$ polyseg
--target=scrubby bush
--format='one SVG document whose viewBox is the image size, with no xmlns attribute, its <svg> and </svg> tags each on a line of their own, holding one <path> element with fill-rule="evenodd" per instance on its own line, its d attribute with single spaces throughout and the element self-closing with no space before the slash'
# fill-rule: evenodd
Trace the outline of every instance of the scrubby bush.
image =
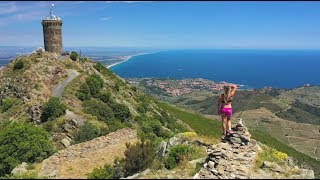
<svg viewBox="0 0 320 180">
<path fill-rule="evenodd" d="M 155 118 L 150 118 L 146 116 L 140 116 L 135 118 L 135 119 L 140 125 L 143 134 L 140 134 L 144 137 L 148 137 L 148 139 L 152 139 L 153 140 L 157 138 L 157 137 L 161 137 L 165 139 L 171 137 L 172 135 L 172 133 L 164 128 L 161 124 L 159 120 Z"/>
<path fill-rule="evenodd" d="M 10 173 L 12 169 L 22 162 L 27 162 L 31 163 L 41 161 L 49 156 L 54 153 L 54 148 L 51 141 L 49 140 L 49 136 L 47 132 L 41 128 L 29 124 L 13 123 L 3 128 L 0 132 L 0 176 Z"/>
<path fill-rule="evenodd" d="M 126 125 L 122 123 L 118 120 L 116 120 L 106 123 L 108 124 L 108 128 L 109 132 L 113 132 L 119 129 L 121 129 L 127 127 Z"/>
<path fill-rule="evenodd" d="M 105 75 L 107 75 L 112 78 L 116 78 L 116 75 L 106 67 L 106 66 L 99 62 L 97 62 L 94 66 L 94 68 L 102 74 Z"/>
<path fill-rule="evenodd" d="M 164 164 L 166 168 L 170 170 L 171 169 L 175 168 L 177 165 L 177 163 L 175 157 L 171 156 L 168 156 L 166 159 L 165 163 Z"/>
<path fill-rule="evenodd" d="M 170 151 L 169 155 L 164 164 L 167 169 L 172 169 L 177 166 L 180 162 L 187 158 L 188 154 L 191 153 L 192 150 L 191 147 L 183 144 L 178 144 L 180 145 L 175 146 L 170 149 Z"/>
<path fill-rule="evenodd" d="M 131 88 L 135 93 L 137 91 L 137 87 L 136 86 L 132 86 Z"/>
<path fill-rule="evenodd" d="M 116 91 L 120 92 L 118 91 L 120 91 L 120 87 L 118 83 L 115 83 L 115 87 Z"/>
<path fill-rule="evenodd" d="M 60 99 L 56 97 L 51 97 L 48 102 L 44 104 L 43 113 L 42 111 L 41 120 L 44 122 L 48 121 L 53 120 L 65 114 L 66 109 L 67 109 L 66 105 L 64 105 L 61 101 L 60 103 Z"/>
<path fill-rule="evenodd" d="M 84 112 L 85 112 L 92 115 L 96 116 L 98 119 L 103 121 L 107 123 L 110 121 L 112 121 L 114 118 L 114 113 L 113 113 L 111 108 L 106 104 L 99 100 L 95 99 L 90 99 L 92 100 L 87 100 L 83 102 Z"/>
<path fill-rule="evenodd" d="M 111 93 L 109 92 L 105 93 L 100 94 L 99 98 L 102 102 L 107 103 L 111 100 Z"/>
<path fill-rule="evenodd" d="M 95 74 L 94 74 L 90 75 L 90 76 L 86 78 L 86 82 L 90 90 L 91 95 L 96 96 L 94 95 L 98 95 L 103 86 L 103 79 L 99 76 L 101 75 Z"/>
<path fill-rule="evenodd" d="M 75 94 L 77 98 L 81 100 L 81 101 L 88 100 L 92 97 L 91 96 L 90 90 L 88 84 L 85 83 L 81 85 L 79 89 L 76 93 L 77 94 Z"/>
<path fill-rule="evenodd" d="M 101 73 L 102 72 L 107 68 L 102 64 L 103 63 L 97 62 L 94 66 L 95 69 Z"/>
<path fill-rule="evenodd" d="M 17 61 L 16 61 L 13 68 L 15 69 L 13 70 L 18 70 L 23 68 L 24 67 L 24 63 L 21 59 Z"/>
<path fill-rule="evenodd" d="M 77 60 L 79 56 L 77 52 L 73 51 L 72 51 L 70 55 L 70 59 L 74 61 L 76 61 Z"/>
<path fill-rule="evenodd" d="M 114 114 L 115 118 L 121 120 L 122 122 L 128 118 L 129 118 L 131 114 L 130 115 L 130 111 L 129 109 L 126 105 L 120 104 L 114 101 L 109 101 L 109 103 L 108 103 L 110 107 L 111 107 Z"/>
<path fill-rule="evenodd" d="M 113 166 L 112 166 L 108 164 L 107 164 L 103 167 L 95 168 L 92 172 L 88 174 L 88 179 L 115 179 L 113 178 L 114 174 L 114 170 Z"/>
<path fill-rule="evenodd" d="M 142 105 L 139 105 L 137 109 L 138 111 L 138 112 L 142 113 L 146 113 L 146 112 Z"/>
<path fill-rule="evenodd" d="M 88 58 L 86 57 L 81 58 L 79 60 L 80 62 L 84 62 L 88 61 Z"/>
<path fill-rule="evenodd" d="M 281 165 L 285 163 L 288 159 L 288 155 L 287 154 L 277 150 L 271 147 L 266 146 L 262 146 L 263 151 L 260 153 L 259 153 L 257 161 L 257 166 L 262 166 L 263 162 L 266 161 L 270 161 L 278 163 L 276 164 L 281 164 Z"/>
<path fill-rule="evenodd" d="M 92 172 L 88 174 L 88 179 L 118 179 L 124 177 L 123 168 L 123 164 L 124 160 L 117 157 L 116 157 L 114 161 L 114 165 L 105 164 L 104 167 L 95 168 Z"/>
<path fill-rule="evenodd" d="M 11 108 L 14 104 L 16 101 L 14 98 L 7 97 L 7 98 L 1 100 L 0 103 L 0 112 L 4 112 Z"/>
<path fill-rule="evenodd" d="M 155 145 L 149 141 L 142 140 L 141 144 L 140 142 L 139 142 L 133 145 L 129 144 L 126 144 L 127 148 L 125 152 L 124 169 L 126 177 L 127 176 L 137 173 L 137 172 L 145 170 L 147 167 L 151 166 L 155 158 Z"/>
<path fill-rule="evenodd" d="M 155 157 L 155 144 L 149 141 L 142 140 L 142 141 L 137 143 L 133 145 L 128 143 L 126 144 L 127 148 L 125 152 L 125 158 L 123 159 L 115 158 L 113 166 L 107 164 L 103 167 L 94 169 L 88 176 L 89 179 L 117 179 L 129 176 L 144 170 L 152 165 L 154 161 Z"/>
<path fill-rule="evenodd" d="M 74 137 L 76 143 L 79 143 L 91 140 L 99 136 L 100 134 L 100 130 L 96 127 L 90 123 L 88 122 L 84 122 L 84 124 L 80 127 L 78 132 L 76 133 Z"/>
</svg>

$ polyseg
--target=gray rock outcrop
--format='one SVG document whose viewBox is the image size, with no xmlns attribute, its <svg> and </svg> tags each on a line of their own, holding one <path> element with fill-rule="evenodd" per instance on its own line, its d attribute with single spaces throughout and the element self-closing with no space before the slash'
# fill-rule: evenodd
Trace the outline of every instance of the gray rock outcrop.
<svg viewBox="0 0 320 180">
<path fill-rule="evenodd" d="M 12 175 L 19 175 L 24 173 L 28 171 L 27 169 L 27 165 L 28 166 L 26 162 L 22 162 L 21 164 L 14 168 L 11 172 Z"/>
<path fill-rule="evenodd" d="M 307 169 L 301 169 L 296 166 L 292 167 L 292 162 L 285 166 L 285 168 L 273 162 L 264 161 L 262 167 L 256 173 L 255 168 L 255 164 L 258 157 L 258 153 L 262 150 L 258 142 L 250 138 L 251 136 L 243 124 L 241 119 L 234 129 L 233 127 L 234 133 L 233 134 L 229 134 L 224 141 L 220 143 L 207 148 L 207 153 L 208 155 L 203 165 L 199 172 L 194 175 L 193 179 L 242 179 L 279 178 L 301 178 L 314 179 L 314 174 L 313 170 Z M 291 172 L 296 172 L 293 174 L 289 172 Z"/>
</svg>

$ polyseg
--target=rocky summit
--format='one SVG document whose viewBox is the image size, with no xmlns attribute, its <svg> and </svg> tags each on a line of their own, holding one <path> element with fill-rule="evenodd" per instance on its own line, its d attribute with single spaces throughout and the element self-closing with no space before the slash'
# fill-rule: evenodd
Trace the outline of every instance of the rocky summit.
<svg viewBox="0 0 320 180">
<path fill-rule="evenodd" d="M 241 119 L 234 129 L 234 133 L 227 136 L 223 142 L 207 147 L 207 157 L 203 166 L 198 173 L 194 175 L 193 179 L 237 179 L 276 178 L 307 178 L 314 179 L 314 171 L 307 169 L 300 169 L 291 162 L 290 161 L 286 163 L 285 167 L 280 167 L 277 163 L 273 162 L 263 162 L 263 166 L 257 170 L 256 166 L 256 162 L 258 158 L 259 153 L 263 151 L 259 144 L 261 144 L 254 139 L 250 139 L 250 133 L 248 132 L 246 127 L 242 124 L 242 120 Z M 297 172 L 293 174 L 291 172 Z"/>
</svg>

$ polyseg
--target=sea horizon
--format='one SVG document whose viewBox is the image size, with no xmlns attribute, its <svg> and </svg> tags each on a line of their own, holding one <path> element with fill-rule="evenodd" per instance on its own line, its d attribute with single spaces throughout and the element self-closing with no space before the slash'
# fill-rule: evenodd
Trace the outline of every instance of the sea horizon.
<svg viewBox="0 0 320 180">
<path fill-rule="evenodd" d="M 315 78 L 316 74 L 303 69 L 308 69 L 315 72 L 317 71 L 316 67 L 320 67 L 320 49 L 284 49 L 236 48 L 205 48 L 199 49 L 193 48 L 185 49 L 170 49 L 155 51 L 148 50 L 130 51 L 126 50 L 122 52 L 116 49 L 116 56 L 123 55 L 120 60 L 106 64 L 105 56 L 109 56 L 111 51 L 104 51 L 103 48 L 98 50 L 83 50 L 83 55 L 90 57 L 106 65 L 106 67 L 113 71 L 121 77 L 126 78 L 151 78 L 180 79 L 201 78 L 211 80 L 215 82 L 221 82 L 223 81 L 242 85 L 248 89 L 258 89 L 266 87 L 279 88 L 294 88 L 303 86 L 307 84 L 318 86 L 320 85 L 320 81 Z M 294 74 L 298 70 L 302 71 L 300 76 L 294 83 L 291 79 L 289 83 L 285 81 L 291 78 L 288 77 L 279 79 L 270 72 L 269 80 L 266 75 L 260 80 L 264 83 L 254 82 L 247 77 L 242 77 L 234 74 L 230 76 L 236 76 L 240 79 L 231 78 L 227 76 L 223 77 L 218 77 L 219 73 L 209 69 L 199 69 L 200 66 L 216 65 L 207 59 L 209 58 L 213 59 L 217 56 L 216 62 L 222 66 L 226 64 L 220 59 L 230 58 L 235 61 L 239 69 L 245 69 L 246 63 L 249 68 L 269 68 L 272 71 L 273 66 L 278 67 L 279 65 L 283 67 L 282 73 L 293 78 L 298 78 Z M 163 64 L 159 58 L 155 62 L 153 54 L 159 54 L 165 59 L 171 55 L 178 56 L 174 53 L 190 54 L 192 58 L 187 58 L 188 66 L 184 67 L 181 55 L 176 60 L 180 65 L 175 64 L 173 60 L 171 64 Z M 19 54 L 17 50 L 6 57 L 0 56 L 0 67 L 3 67 Z M 158 66 L 150 74 L 149 67 L 142 68 L 145 66 Z M 145 60 L 154 61 L 150 64 L 141 63 L 141 58 Z M 166 71 L 165 69 L 172 66 L 180 66 L 182 67 Z M 287 62 L 291 67 L 291 69 L 283 66 Z M 277 77 L 282 77 L 281 73 L 278 68 Z M 253 61 L 252 57 L 257 57 L 261 60 Z M 197 52 L 204 52 L 206 57 L 200 57 L 203 56 Z M 253 72 L 252 76 L 257 76 L 261 71 L 257 71 L 255 75 Z M 268 56 L 269 60 L 264 58 L 263 55 Z M 267 66 L 259 67 L 259 63 Z M 107 46 L 105 50 L 110 50 Z M 164 54 L 168 54 L 168 56 L 163 56 Z M 191 69 L 190 66 L 196 67 Z M 291 63 L 288 59 L 292 59 Z M 205 62 L 205 65 L 200 64 Z M 195 64 L 189 64 L 193 62 Z M 28 50 L 30 51 L 30 46 Z"/>
<path fill-rule="evenodd" d="M 259 89 L 267 87 L 278 88 L 294 88 L 301 87 L 305 85 L 320 86 L 320 80 L 316 79 L 317 67 L 320 67 L 320 50 L 314 49 L 288 49 L 284 50 L 262 49 L 190 49 L 188 50 L 170 50 L 133 56 L 124 62 L 116 64 L 111 66 L 110 69 L 121 77 L 126 78 L 155 78 L 180 79 L 201 78 L 211 80 L 215 82 L 220 82 L 224 81 L 230 83 L 241 84 L 247 89 Z M 233 62 L 231 64 L 235 63 L 238 69 L 245 71 L 247 71 L 246 68 L 254 68 L 257 74 L 248 75 L 251 73 L 237 71 L 238 74 L 231 73 L 229 76 L 220 77 L 222 72 L 209 71 L 201 70 L 195 72 L 189 67 L 194 66 L 198 69 L 202 62 L 213 66 L 213 63 L 217 63 L 222 66 L 226 64 L 221 58 L 231 58 Z M 165 56 L 166 52 L 177 57 L 176 53 L 188 54 L 194 56 L 195 51 L 204 52 L 212 51 L 211 59 L 213 54 L 219 55 L 220 60 L 217 58 L 215 62 L 206 60 L 202 61 L 198 59 L 201 54 L 197 54 L 198 57 L 193 57 L 194 62 L 191 62 L 193 58 L 187 60 L 188 64 L 184 73 L 180 73 L 184 68 L 177 68 L 178 66 L 183 67 L 183 61 L 180 59 L 176 59 L 176 63 L 180 63 L 180 65 L 174 63 L 174 61 L 168 62 L 161 62 L 158 57 L 154 57 L 155 54 L 160 54 L 164 58 L 170 58 Z M 264 74 L 262 79 L 259 79 L 259 75 L 266 69 L 264 68 L 269 68 L 269 78 Z M 165 70 L 172 65 L 175 66 L 175 69 Z M 305 67 L 303 66 L 305 61 L 309 63 L 309 65 Z M 144 67 L 157 67 L 157 68 L 150 70 L 150 68 L 142 68 Z M 231 57 L 221 57 L 221 56 L 229 55 Z M 261 58 L 258 60 L 254 60 L 251 58 Z M 157 59 L 157 61 L 149 62 L 153 59 Z M 262 59 L 265 56 L 270 59 Z M 262 70 L 257 72 L 257 68 Z M 236 77 L 238 78 L 230 78 L 230 76 Z M 164 69 L 166 73 L 162 73 Z M 253 78 L 249 79 L 251 75 Z"/>
</svg>

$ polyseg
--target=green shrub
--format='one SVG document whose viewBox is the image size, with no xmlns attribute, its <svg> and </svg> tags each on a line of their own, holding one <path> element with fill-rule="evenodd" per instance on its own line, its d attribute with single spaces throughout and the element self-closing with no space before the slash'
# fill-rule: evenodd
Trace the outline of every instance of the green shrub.
<svg viewBox="0 0 320 180">
<path fill-rule="evenodd" d="M 84 112 L 95 116 L 100 120 L 105 122 L 108 123 L 108 122 L 113 120 L 114 118 L 114 113 L 113 113 L 111 108 L 106 104 L 99 100 L 95 99 L 90 99 L 92 100 L 87 100 L 83 102 Z"/>
<path fill-rule="evenodd" d="M 172 169 L 178 165 L 182 160 L 187 158 L 187 157 L 192 151 L 191 147 L 183 144 L 178 144 L 180 145 L 175 146 L 170 149 L 170 152 L 168 157 L 166 161 L 165 162 L 165 167 L 168 169 Z"/>
<path fill-rule="evenodd" d="M 126 144 L 127 145 L 127 149 L 125 152 L 124 170 L 126 176 L 129 176 L 138 172 L 144 170 L 152 164 L 155 158 L 155 145 L 149 141 L 142 140 L 141 144 L 140 142 L 139 142 L 134 145 Z"/>
<path fill-rule="evenodd" d="M 165 162 L 164 163 L 165 167 L 170 170 L 171 169 L 175 168 L 177 165 L 177 163 L 175 157 L 171 156 L 168 156 Z"/>
<path fill-rule="evenodd" d="M 142 113 L 146 113 L 146 112 L 142 105 L 139 105 L 137 109 L 138 111 L 138 112 Z"/>
<path fill-rule="evenodd" d="M 65 114 L 65 112 L 67 108 L 63 103 L 61 103 L 59 98 L 55 97 L 51 97 L 48 102 L 44 104 L 43 113 L 42 111 L 41 120 L 44 122 L 48 121 L 53 120 Z"/>
<path fill-rule="evenodd" d="M 86 78 L 86 82 L 90 90 L 91 95 L 96 96 L 94 95 L 98 95 L 103 86 L 103 80 L 100 75 L 96 74 L 93 74 Z"/>
<path fill-rule="evenodd" d="M 90 90 L 88 84 L 85 83 L 81 85 L 79 89 L 76 93 L 77 94 L 75 94 L 77 98 L 81 100 L 81 101 L 88 100 L 92 97 L 91 96 Z"/>
<path fill-rule="evenodd" d="M 120 92 L 118 91 L 120 91 L 120 87 L 118 83 L 116 83 L 115 86 L 116 91 Z"/>
<path fill-rule="evenodd" d="M 105 93 L 100 94 L 99 98 L 102 102 L 107 103 L 111 100 L 111 93 L 109 92 Z"/>
<path fill-rule="evenodd" d="M 104 65 L 101 63 L 99 62 L 95 64 L 94 67 L 94 68 L 102 74 L 105 75 L 107 75 L 112 78 L 117 78 L 115 74 L 111 71 Z"/>
<path fill-rule="evenodd" d="M 114 174 L 114 170 L 113 166 L 106 164 L 104 167 L 96 168 L 90 173 L 88 175 L 88 179 L 115 179 L 113 178 Z"/>
<path fill-rule="evenodd" d="M 117 120 L 113 120 L 115 121 L 111 121 L 106 124 L 108 124 L 109 132 L 113 132 L 119 129 L 121 129 L 127 127 L 126 125 Z"/>
<path fill-rule="evenodd" d="M 15 69 L 13 70 L 18 70 L 23 68 L 24 67 L 24 63 L 21 59 L 17 61 L 16 61 L 13 68 Z"/>
<path fill-rule="evenodd" d="M 99 62 L 95 64 L 94 67 L 95 69 L 101 73 L 105 68 L 105 66 L 101 63 Z"/>
<path fill-rule="evenodd" d="M 16 101 L 15 99 L 8 97 L 6 98 L 1 100 L 0 103 L 0 112 L 4 112 L 11 108 L 15 103 Z"/>
<path fill-rule="evenodd" d="M 96 168 L 90 173 L 88 175 L 88 179 L 118 179 L 124 177 L 123 172 L 123 159 L 120 160 L 120 159 L 116 157 L 114 161 L 114 165 L 112 166 L 108 164 L 105 164 L 104 167 Z"/>
<path fill-rule="evenodd" d="M 84 62 L 88 61 L 88 58 L 86 57 L 81 58 L 79 60 L 80 62 Z"/>
<path fill-rule="evenodd" d="M 77 60 L 79 56 L 77 52 L 73 51 L 72 51 L 70 55 L 70 59 L 73 59 L 71 60 L 76 61 Z"/>
<path fill-rule="evenodd" d="M 0 176 L 10 173 L 12 169 L 22 162 L 27 162 L 31 163 L 41 161 L 49 156 L 54 153 L 54 149 L 52 143 L 49 139 L 49 136 L 47 132 L 41 128 L 29 124 L 13 123 L 3 128 L 0 132 Z"/>
<path fill-rule="evenodd" d="M 121 120 L 122 122 L 128 118 L 129 118 L 131 114 L 130 115 L 130 111 L 128 107 L 122 104 L 120 104 L 114 101 L 109 101 L 109 103 L 108 103 L 110 107 L 111 107 L 114 114 L 115 118 Z"/>
<path fill-rule="evenodd" d="M 136 86 L 132 86 L 131 88 L 135 93 L 137 91 L 137 87 Z"/>
<path fill-rule="evenodd" d="M 91 140 L 99 136 L 100 134 L 100 130 L 96 127 L 90 123 L 88 122 L 84 122 L 84 126 L 83 124 L 79 129 L 79 131 L 74 135 L 76 143 L 79 143 Z"/>
</svg>

